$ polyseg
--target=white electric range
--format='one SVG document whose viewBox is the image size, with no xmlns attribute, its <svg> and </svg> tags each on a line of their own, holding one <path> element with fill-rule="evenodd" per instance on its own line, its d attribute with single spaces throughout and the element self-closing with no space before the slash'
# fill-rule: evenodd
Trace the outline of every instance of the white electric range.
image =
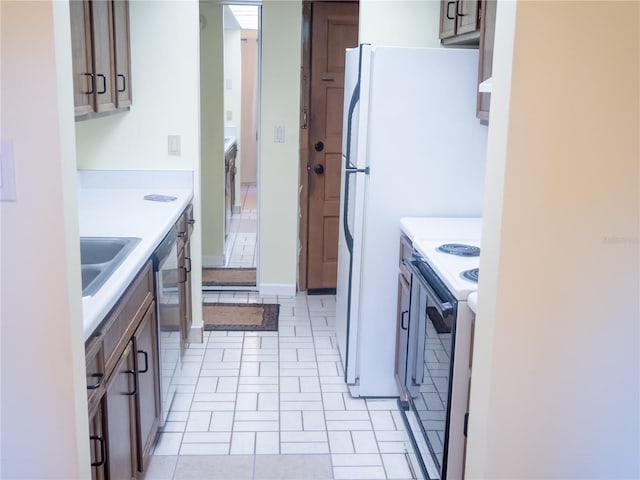
<svg viewBox="0 0 640 480">
<path fill-rule="evenodd" d="M 401 228 L 413 243 L 412 257 L 404 260 L 411 273 L 411 304 L 409 313 L 405 389 L 401 396 L 404 415 L 414 444 L 420 455 L 422 471 L 431 479 L 462 479 L 470 366 L 471 343 L 474 314 L 467 302 L 469 294 L 476 291 L 480 252 L 481 218 L 424 218 L 420 219 L 402 219 Z"/>
</svg>

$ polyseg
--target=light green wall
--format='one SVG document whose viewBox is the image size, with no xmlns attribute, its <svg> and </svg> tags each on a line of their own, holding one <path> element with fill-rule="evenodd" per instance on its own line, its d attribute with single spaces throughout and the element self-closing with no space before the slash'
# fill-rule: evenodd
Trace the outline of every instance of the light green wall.
<svg viewBox="0 0 640 480">
<path fill-rule="evenodd" d="M 198 2 L 191 0 L 153 2 L 141 0 L 132 0 L 130 4 L 130 31 L 133 104 L 129 112 L 76 123 L 77 164 L 79 168 L 98 169 L 175 170 L 194 170 L 194 212 L 196 223 L 191 243 L 193 267 L 192 273 L 194 326 L 201 325 L 201 247 L 200 238 L 201 214 L 200 179 L 199 56 L 199 17 Z M 181 156 L 168 155 L 168 135 L 179 135 L 181 139 Z"/>
<path fill-rule="evenodd" d="M 424 47 L 440 47 L 439 33 L 440 0 L 360 0 L 359 5 L 359 43 L 370 43 L 374 45 Z"/>
<path fill-rule="evenodd" d="M 224 98 L 223 33 L 223 6 L 219 4 L 201 3 L 200 13 L 206 25 L 200 32 L 200 81 L 202 170 L 202 190 L 203 220 L 202 224 L 203 262 L 204 266 L 218 266 L 224 264 L 224 121 Z"/>
<path fill-rule="evenodd" d="M 259 178 L 259 284 L 261 292 L 295 293 L 297 269 L 299 153 L 299 122 L 302 5 L 300 0 L 264 0 L 262 10 L 262 53 L 261 102 Z M 285 127 L 285 143 L 274 143 L 274 128 L 279 125 Z"/>
</svg>

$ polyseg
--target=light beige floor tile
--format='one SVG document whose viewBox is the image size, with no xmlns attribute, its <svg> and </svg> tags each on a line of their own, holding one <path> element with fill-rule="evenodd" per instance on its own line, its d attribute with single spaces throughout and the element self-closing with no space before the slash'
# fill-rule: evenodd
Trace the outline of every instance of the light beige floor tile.
<svg viewBox="0 0 640 480">
<path fill-rule="evenodd" d="M 382 458 L 388 479 L 405 479 L 412 478 L 412 473 L 407 462 L 407 460 L 404 454 L 383 454 Z"/>
<path fill-rule="evenodd" d="M 177 463 L 175 473 L 174 480 L 251 480 L 253 477 L 253 455 L 227 455 L 201 456 L 197 456 L 180 456 Z"/>
<path fill-rule="evenodd" d="M 175 455 L 152 455 L 151 457 L 144 476 L 144 480 L 172 480 L 174 473 L 178 457 Z"/>
<path fill-rule="evenodd" d="M 386 475 L 383 466 L 336 466 L 334 469 L 334 476 L 335 480 L 386 480 Z"/>
<path fill-rule="evenodd" d="M 255 466 L 255 480 L 332 480 L 331 464 L 329 455 L 261 455 L 256 457 Z"/>
</svg>

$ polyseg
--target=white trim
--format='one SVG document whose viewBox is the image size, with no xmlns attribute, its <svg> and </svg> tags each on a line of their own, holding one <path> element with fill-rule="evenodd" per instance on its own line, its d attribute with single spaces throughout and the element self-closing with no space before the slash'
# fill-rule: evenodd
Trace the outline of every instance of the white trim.
<svg viewBox="0 0 640 480">
<path fill-rule="evenodd" d="M 225 265 L 224 256 L 203 256 L 202 259 L 202 264 L 203 268 L 221 267 Z"/>
<path fill-rule="evenodd" d="M 195 343 L 202 344 L 204 341 L 203 333 L 204 331 L 204 325 L 199 325 L 201 326 L 192 326 L 190 330 L 188 335 L 188 339 L 189 343 Z"/>
<path fill-rule="evenodd" d="M 259 294 L 262 296 L 285 296 L 294 297 L 296 294 L 296 284 L 262 284 L 262 282 L 259 286 Z"/>
</svg>

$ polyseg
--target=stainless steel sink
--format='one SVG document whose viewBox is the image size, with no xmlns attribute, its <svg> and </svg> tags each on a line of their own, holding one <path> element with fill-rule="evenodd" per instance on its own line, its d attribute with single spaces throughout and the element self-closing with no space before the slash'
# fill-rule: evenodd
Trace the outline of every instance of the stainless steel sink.
<svg viewBox="0 0 640 480">
<path fill-rule="evenodd" d="M 82 286 L 82 291 L 83 297 L 94 295 L 139 242 L 140 238 L 126 237 L 80 237 L 80 243 Z"/>
</svg>

